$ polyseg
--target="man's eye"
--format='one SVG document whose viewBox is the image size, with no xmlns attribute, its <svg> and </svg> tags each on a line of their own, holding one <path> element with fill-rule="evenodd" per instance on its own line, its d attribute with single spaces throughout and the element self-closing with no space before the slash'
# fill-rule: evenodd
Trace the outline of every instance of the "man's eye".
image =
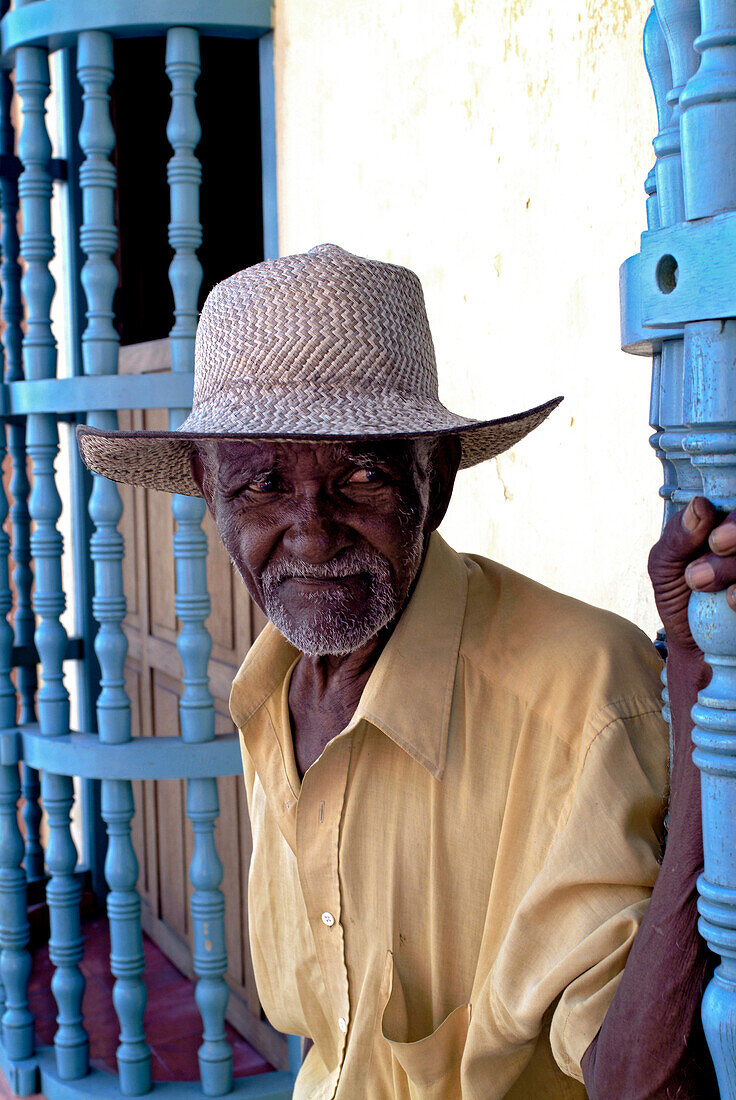
<svg viewBox="0 0 736 1100">
<path fill-rule="evenodd" d="M 379 467 L 364 467 L 355 470 L 348 478 L 348 484 L 355 485 L 363 485 L 379 483 L 385 480 L 384 472 Z"/>
<path fill-rule="evenodd" d="M 276 474 L 264 474 L 253 479 L 244 486 L 245 490 L 257 494 L 265 494 L 275 492 L 279 486 L 279 480 Z"/>
</svg>

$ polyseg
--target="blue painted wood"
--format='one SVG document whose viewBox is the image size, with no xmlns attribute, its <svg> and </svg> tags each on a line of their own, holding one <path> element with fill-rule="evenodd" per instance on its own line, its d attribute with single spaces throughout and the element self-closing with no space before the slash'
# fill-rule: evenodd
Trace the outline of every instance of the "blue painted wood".
<svg viewBox="0 0 736 1100">
<path fill-rule="evenodd" d="M 653 6 L 644 26 L 643 42 L 644 58 L 654 94 L 658 123 L 658 138 L 669 124 L 671 112 L 667 97 L 672 88 L 672 75 L 668 48 L 655 10 Z M 653 359 L 650 404 L 650 425 L 653 430 L 650 442 L 663 468 L 663 484 L 659 492 L 665 501 L 670 500 L 676 487 L 676 473 L 660 444 L 663 431 L 661 420 L 661 340 L 656 348 L 652 346 Z M 648 232 L 656 231 L 660 225 L 659 199 L 657 192 L 657 157 L 653 171 L 649 173 L 645 186 L 647 197 L 646 207 Z M 637 269 L 637 281 L 641 272 Z"/>
<path fill-rule="evenodd" d="M 165 34 L 171 26 L 195 27 L 201 34 L 246 38 L 258 38 L 272 29 L 270 0 L 209 0 L 205 6 L 198 0 L 107 0 L 103 5 L 97 0 L 76 0 L 72 5 L 66 0 L 33 0 L 32 9 L 17 7 L 4 18 L 1 29 L 2 63 L 9 67 L 12 63 L 12 51 L 21 46 L 41 46 L 52 51 L 75 44 L 79 32 L 92 29 L 106 31 L 116 37 L 136 37 Z"/>
<path fill-rule="evenodd" d="M 27 379 L 53 378 L 56 372 L 56 350 L 49 317 L 55 285 L 48 266 L 53 254 L 50 213 L 51 181 L 49 166 L 51 147 L 45 124 L 45 100 L 49 93 L 48 58 L 43 50 L 23 47 L 17 51 L 16 88 L 22 100 L 23 123 L 18 149 L 24 170 L 19 182 L 23 229 L 20 249 L 27 268 L 21 282 L 27 309 L 23 352 L 24 372 Z M 34 637 L 42 666 L 42 682 L 37 699 L 40 729 L 45 736 L 64 735 L 69 729 L 69 699 L 63 680 L 62 665 L 67 637 L 59 618 L 65 605 L 61 573 L 62 540 L 57 527 L 62 505 L 55 482 L 54 463 L 58 448 L 58 431 L 55 416 L 36 413 L 28 416 L 27 449 L 33 461 L 34 482 L 29 502 L 30 515 L 37 525 L 30 542 L 35 565 L 35 610 L 40 620 Z M 73 800 L 73 784 L 69 777 L 44 772 L 41 785 L 49 829 L 46 864 L 51 877 L 47 890 L 51 929 L 50 956 L 56 968 L 51 984 L 59 1011 L 55 1047 L 59 1075 L 67 1079 L 81 1078 L 88 1070 L 88 1040 L 80 1019 L 84 980 L 78 965 L 83 951 L 79 912 L 80 886 L 74 873 L 78 856 L 71 837 L 69 816 Z"/>
<path fill-rule="evenodd" d="M 22 732 L 23 758 L 36 767 L 44 766 L 58 774 L 74 775 L 84 778 L 144 779 L 185 779 L 203 776 L 241 775 L 242 769 L 238 739 L 235 735 L 218 736 L 214 742 L 185 742 L 179 737 L 136 738 L 128 745 L 102 745 L 96 734 L 78 733 L 50 740 L 33 727 L 23 727 Z"/>
<path fill-rule="evenodd" d="M 172 106 L 166 134 L 174 152 L 167 169 L 171 203 L 169 241 L 175 252 L 169 271 L 175 306 L 175 321 L 170 336 L 173 371 L 193 371 L 198 295 L 203 274 L 195 252 L 201 243 L 199 212 L 200 165 L 194 153 L 202 135 L 195 103 L 195 84 L 200 72 L 199 37 L 195 30 L 176 26 L 167 33 L 166 70 L 172 86 Z M 214 827 L 219 811 L 216 779 L 199 777 L 188 781 L 186 811 L 194 831 L 194 847 L 189 873 L 193 890 L 190 907 L 194 937 L 193 966 L 198 979 L 194 995 L 203 1021 L 203 1041 L 198 1054 L 202 1090 L 206 1096 L 222 1096 L 232 1089 L 232 1049 L 225 1036 L 225 1014 L 229 993 L 224 977 L 227 966 L 224 924 L 224 897 L 219 888 L 223 871 L 215 846 Z M 208 663 L 212 642 L 204 623 L 210 611 L 206 572 L 207 541 L 201 525 L 205 510 L 203 499 L 174 495 L 172 508 L 177 527 L 174 537 L 176 573 L 175 611 L 182 625 L 176 642 L 183 665 L 183 687 L 179 710 L 183 740 L 190 742 L 205 742 L 214 740 L 214 706 L 208 683 Z M 170 426 L 176 426 L 187 410 L 170 410 Z"/>
<path fill-rule="evenodd" d="M 657 191 L 660 226 L 665 227 L 681 220 L 684 214 L 684 204 L 681 173 L 681 152 L 679 132 L 680 107 L 679 100 L 686 81 L 696 68 L 698 59 L 691 44 L 699 29 L 700 16 L 697 0 L 655 0 L 655 9 L 668 50 L 673 87 L 666 95 L 666 103 L 672 110 L 668 123 L 655 138 L 654 147 L 657 158 Z M 700 488 L 700 478 L 681 446 L 687 430 L 683 420 L 683 336 L 673 333 L 673 337 L 662 341 L 660 375 L 659 421 L 663 429 L 660 439 L 660 446 L 675 473 L 675 483 L 672 487 L 666 482 L 662 490 L 665 503 L 664 521 Z M 666 118 L 666 106 L 661 106 L 662 120 Z"/>
<path fill-rule="evenodd" d="M 47 1049 L 41 1049 L 31 1063 L 40 1068 L 40 1087 L 46 1100 L 125 1100 L 125 1094 L 121 1092 L 116 1077 L 93 1069 L 84 1081 L 72 1084 L 59 1079 Z M 251 1100 L 292 1100 L 294 1076 L 286 1072 L 273 1072 L 235 1079 L 229 1096 Z M 154 1084 L 151 1095 L 160 1100 L 201 1100 L 203 1095 L 200 1083 L 168 1082 Z M 0 1056 L 0 1069 L 3 1061 Z"/>
<path fill-rule="evenodd" d="M 82 89 L 84 111 L 78 139 L 85 158 L 80 170 L 83 216 L 79 242 L 87 258 L 81 276 L 87 302 L 87 325 L 82 338 L 83 367 L 86 375 L 109 376 L 117 372 L 118 338 L 114 326 L 113 298 L 117 283 L 117 271 L 111 258 L 117 243 L 114 215 L 115 172 L 109 158 L 116 140 L 109 113 L 109 87 L 114 76 L 112 37 L 97 30 L 80 33 L 77 50 L 77 72 Z M 100 809 L 109 835 L 104 874 L 109 888 L 107 900 L 111 945 L 110 966 L 114 978 L 113 999 L 121 1029 L 117 1060 L 121 1091 L 129 1096 L 143 1095 L 151 1089 L 151 1056 L 142 1025 L 148 993 L 141 977 L 144 969 L 140 898 L 137 891 L 138 863 L 130 836 L 134 805 L 131 782 L 103 777 Z M 131 740 L 131 706 L 125 689 L 125 661 L 128 643 L 121 625 L 126 611 L 122 574 L 123 540 L 117 529 L 123 507 L 116 485 L 105 478 L 94 475 L 88 513 L 96 527 L 89 546 L 96 576 L 92 610 L 99 626 L 94 648 L 102 671 L 96 712 L 100 743 L 124 745 Z M 106 430 L 118 428 L 115 411 L 93 411 L 88 414 L 89 425 Z"/>
<path fill-rule="evenodd" d="M 656 5 L 672 64 L 674 88 L 668 97 L 681 137 L 681 197 L 659 194 L 661 229 L 643 235 L 638 265 L 629 263 L 623 307 L 635 321 L 630 327 L 622 318 L 622 331 L 633 332 L 636 325 L 684 327 L 684 339 L 663 339 L 659 415 L 671 442 L 666 454 L 676 462 L 679 482 L 672 499 L 682 504 L 693 491 L 702 491 L 722 509 L 736 508 L 736 298 L 732 289 L 736 282 L 736 176 L 732 168 L 736 157 L 736 6 L 732 0 L 702 0 L 697 14 L 691 0 L 664 0 Z M 722 959 L 703 999 L 703 1022 L 716 1069 L 722 1098 L 736 1100 L 736 617 L 721 594 L 692 594 L 689 609 L 691 630 L 714 673 L 693 711 L 695 758 L 702 774 L 705 869 L 699 884 L 700 931 Z M 674 192 L 679 183 L 670 163 L 661 177 Z M 664 154 L 674 159 L 675 134 L 670 132 Z M 691 481 L 679 452 L 693 460 Z M 670 349 L 670 372 L 665 374 L 665 352 Z M 702 55 L 699 68 L 693 42 Z"/>
<path fill-rule="evenodd" d="M 710 217 L 722 211 L 733 210 L 733 172 L 725 168 L 736 163 L 736 11 L 730 0 L 702 0 L 702 33 L 693 43 L 701 56 L 699 69 L 690 79 L 681 97 L 683 162 L 685 185 L 685 212 L 688 219 Z M 720 166 L 714 171 L 700 171 L 704 162 L 712 166 Z"/>
<path fill-rule="evenodd" d="M 164 408 L 172 406 L 191 406 L 193 387 L 193 375 L 185 373 L 176 375 L 162 374 L 153 375 L 87 376 L 64 379 L 47 379 L 12 383 L 6 386 L 0 399 L 0 415 L 23 415 L 39 411 L 78 414 L 79 410 L 88 410 Z"/>
<path fill-rule="evenodd" d="M 276 128 L 276 113 L 275 100 L 273 31 L 259 39 L 259 65 L 261 144 L 263 231 L 264 259 L 276 258 L 279 254 L 278 230 L 277 186 Z"/>
<path fill-rule="evenodd" d="M 699 884 L 700 929 L 712 950 L 721 954 L 721 962 L 703 997 L 702 1017 L 723 1098 L 736 1099 L 736 614 L 726 605 L 725 594 L 692 594 L 689 611 L 692 633 L 714 672 L 709 686 L 700 692 L 694 712 L 695 760 L 701 770 L 705 866 Z M 702 52 L 702 63 L 682 94 L 682 129 L 685 207 L 689 217 L 709 218 L 725 210 L 736 211 L 736 181 L 732 162 L 736 144 L 736 10 L 732 2 L 702 0 L 702 34 L 696 44 Z M 693 428 L 683 444 L 702 475 L 704 493 L 723 510 L 736 509 L 736 319 L 688 322 L 685 329 L 686 417 Z M 729 256 L 732 280 L 736 265 Z"/>
<path fill-rule="evenodd" d="M 27 993 L 31 962 L 27 948 L 29 931 L 26 915 L 26 879 L 21 864 L 26 850 L 18 824 L 17 807 L 20 794 L 19 768 L 17 763 L 3 761 L 0 765 L 0 976 L 2 980 L 2 1039 L 9 1056 L 17 1060 L 29 1057 L 34 1051 L 33 1018 L 29 1010 Z M 10 728 L 15 724 L 17 707 L 16 693 L 10 676 L 13 641 L 13 630 L 6 618 L 12 606 L 8 560 L 11 542 L 4 528 L 9 509 L 4 487 L 0 478 L 0 728 Z M 4 434 L 0 439 L 0 466 L 5 455 Z"/>
<path fill-rule="evenodd" d="M 736 218 L 732 211 L 711 219 L 702 219 L 668 227 L 642 237 L 641 268 L 641 296 L 644 325 L 678 328 L 687 320 L 733 315 L 736 310 L 736 292 L 733 285 L 731 258 L 736 239 Z M 667 255 L 673 257 L 677 265 L 676 284 L 662 277 L 660 264 Z"/>
</svg>

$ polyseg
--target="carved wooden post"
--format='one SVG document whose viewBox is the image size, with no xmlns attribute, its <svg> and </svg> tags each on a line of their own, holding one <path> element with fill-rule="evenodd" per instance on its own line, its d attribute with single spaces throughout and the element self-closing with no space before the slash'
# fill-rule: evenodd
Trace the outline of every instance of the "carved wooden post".
<svg viewBox="0 0 736 1100">
<path fill-rule="evenodd" d="M 697 66 L 698 58 L 693 49 L 692 42 L 699 29 L 700 16 L 697 0 L 655 0 L 655 8 L 668 50 L 673 86 L 666 96 L 672 115 L 653 143 L 657 159 L 657 190 L 661 228 L 684 220 L 684 208 L 681 167 L 680 122 L 680 96 L 686 82 Z M 701 480 L 681 445 L 687 430 L 683 418 L 683 342 L 681 333 L 662 341 L 659 414 L 663 432 L 659 443 L 675 473 L 675 484 L 671 492 L 665 486 L 665 521 L 697 492 L 701 491 Z M 663 121 L 667 109 L 661 108 Z"/>
<path fill-rule="evenodd" d="M 87 302 L 87 326 L 82 339 L 84 372 L 91 375 L 113 374 L 117 372 L 118 338 L 113 323 L 113 297 L 117 282 L 117 272 L 111 258 L 117 243 L 114 215 L 115 170 L 109 159 L 115 139 L 109 112 L 109 87 L 113 77 L 112 39 L 105 32 L 87 31 L 79 34 L 77 72 L 83 92 L 84 112 L 78 138 L 86 159 L 79 170 L 84 212 L 79 242 L 87 258 L 81 276 Z M 111 942 L 110 967 L 115 978 L 113 999 L 120 1025 L 120 1044 L 117 1051 L 120 1088 L 123 1095 L 142 1095 L 151 1089 L 151 1056 L 142 1025 L 147 996 L 142 977 L 144 963 L 139 896 L 137 891 L 138 863 L 130 836 L 135 804 L 130 781 L 102 779 L 101 810 L 109 834 L 104 873 L 110 890 L 107 900 Z M 131 740 L 130 703 L 123 683 L 127 641 L 121 625 L 126 611 L 122 574 L 123 540 L 117 528 L 123 510 L 116 484 L 95 474 L 89 509 L 95 527 L 90 546 L 95 575 L 93 612 L 100 626 L 94 645 L 101 669 L 101 689 L 97 704 L 98 731 L 102 743 L 123 743 Z M 87 423 L 99 428 L 116 429 L 118 417 L 114 411 L 90 412 Z"/>
<path fill-rule="evenodd" d="M 32 380 L 56 376 L 56 350 L 50 322 L 50 309 L 55 285 L 48 266 L 53 254 L 50 213 L 52 183 L 49 168 L 51 147 L 45 124 L 45 101 L 49 93 L 48 54 L 39 47 L 19 47 L 16 58 L 16 88 L 23 101 L 23 125 L 18 149 L 23 167 L 19 185 L 23 221 L 22 254 L 27 266 L 22 282 L 27 311 L 23 350 L 25 378 Z M 88 1039 L 80 1019 L 84 980 L 78 965 L 83 953 L 79 908 L 80 886 L 75 874 L 77 855 L 70 831 L 70 812 L 73 801 L 72 778 L 45 773 L 42 779 L 42 795 L 48 819 L 47 867 L 51 876 L 47 889 L 51 928 L 50 955 L 56 969 L 51 983 L 58 1009 L 55 1043 L 58 1075 L 68 1080 L 82 1077 L 88 1070 Z M 55 482 L 54 463 L 58 448 L 58 429 L 54 414 L 29 414 L 27 448 L 33 460 L 34 482 L 29 504 L 36 527 L 30 541 L 35 567 L 35 609 L 40 621 L 34 637 L 42 668 L 42 685 L 37 695 L 40 731 L 49 737 L 69 731 L 69 699 L 63 680 L 62 666 L 67 638 L 59 618 L 65 607 L 61 570 L 62 541 L 57 527 L 62 505 Z"/>
<path fill-rule="evenodd" d="M 20 785 L 15 732 L 17 701 L 11 677 L 13 630 L 6 618 L 12 607 L 8 563 L 10 541 L 4 529 L 9 510 L 4 488 L 0 477 L 0 732 L 0 766 L 0 967 L 4 996 L 2 1019 L 2 1038 L 6 1053 L 14 1061 L 30 1057 L 34 1049 L 33 1017 L 28 1007 L 27 992 L 32 960 L 27 949 L 29 930 L 26 914 L 26 878 L 21 865 L 25 847 L 17 822 L 17 805 L 20 794 Z M 0 466 L 5 453 L 4 438 L 0 437 Z"/>
<path fill-rule="evenodd" d="M 658 134 L 654 141 L 655 150 L 662 149 L 662 138 L 669 124 L 672 113 L 666 98 L 672 87 L 671 68 L 666 44 L 656 12 L 653 7 L 645 23 L 643 39 L 644 56 L 654 95 L 658 122 Z M 664 479 L 660 494 L 669 501 L 676 486 L 676 477 L 672 464 L 660 446 L 662 431 L 660 415 L 661 387 L 661 352 L 654 352 L 653 359 L 650 416 L 650 422 L 654 433 L 649 440 L 663 468 Z M 650 232 L 659 229 L 661 224 L 657 183 L 658 174 L 667 193 L 667 181 L 663 161 L 658 153 L 654 167 L 647 178 L 645 188 L 647 195 L 647 227 Z"/>
<path fill-rule="evenodd" d="M 173 28 L 167 33 L 166 70 L 172 85 L 172 108 L 166 134 L 174 152 L 168 166 L 171 203 L 169 240 L 175 254 L 169 272 L 175 306 L 175 322 L 170 337 L 173 371 L 193 371 L 194 339 L 198 312 L 196 303 L 203 273 L 195 252 L 201 242 L 199 215 L 200 164 L 194 154 L 201 133 L 196 111 L 194 87 L 200 70 L 198 34 L 189 28 Z M 219 888 L 223 870 L 215 848 L 214 827 L 219 811 L 216 779 L 204 778 L 188 780 L 186 810 L 194 831 L 194 849 L 189 876 L 194 889 L 190 905 L 194 936 L 193 965 L 198 978 L 195 995 L 204 1026 L 203 1042 L 198 1052 L 202 1088 L 205 1095 L 218 1096 L 229 1092 L 232 1086 L 232 1050 L 225 1037 L 224 1018 L 229 993 L 223 976 L 227 966 L 224 927 L 224 897 Z M 181 623 L 178 645 L 184 671 L 180 715 L 183 739 L 202 742 L 214 738 L 214 707 L 208 684 L 208 662 L 212 642 L 204 624 L 210 609 L 206 577 L 207 542 L 201 524 L 206 508 L 201 498 L 175 495 L 172 508 L 178 526 L 173 540 L 176 563 L 176 611 Z M 185 411 L 172 410 L 171 427 L 177 427 Z"/>
<path fill-rule="evenodd" d="M 3 69 L 0 73 L 0 154 L 4 157 L 7 168 L 0 176 L 0 214 L 2 221 L 1 236 L 0 285 L 2 294 L 3 344 L 6 382 L 14 382 L 23 379 L 21 352 L 23 311 L 20 289 L 19 243 L 17 221 L 19 207 L 17 173 L 10 169 L 14 159 L 15 142 L 11 111 L 13 88 L 9 72 Z M 16 645 L 28 648 L 33 642 L 36 623 L 31 604 L 32 572 L 30 566 L 30 519 L 28 509 L 30 486 L 26 470 L 26 429 L 24 423 L 12 422 L 7 425 L 8 449 L 12 464 L 11 490 L 12 502 L 10 512 L 13 542 L 15 604 L 14 623 Z M 40 788 L 38 772 L 24 764 L 22 773 L 23 817 L 25 832 L 25 871 L 29 881 L 43 876 L 43 855 L 39 835 L 41 816 L 39 802 Z M 20 665 L 16 671 L 20 709 L 20 723 L 35 722 L 35 698 L 37 683 L 35 663 Z M 0 3 L 0 18 L 9 8 L 9 0 Z"/>
<path fill-rule="evenodd" d="M 689 613 L 692 632 L 713 671 L 711 682 L 700 694 L 693 712 L 695 753 L 702 780 L 705 868 L 700 883 L 700 928 L 710 947 L 721 955 L 721 963 L 706 991 L 703 1003 L 703 1021 L 723 1098 L 736 1099 L 736 615 L 727 605 L 724 594 L 692 594 Z M 736 179 L 733 168 L 736 151 L 736 11 L 731 0 L 702 0 L 702 34 L 695 44 L 703 56 L 699 70 L 689 81 L 681 97 L 685 208 L 688 219 L 704 218 L 736 209 Z M 690 322 L 685 326 L 686 417 L 694 427 L 683 443 L 702 475 L 704 494 L 722 510 L 736 509 L 736 319 Z"/>
</svg>

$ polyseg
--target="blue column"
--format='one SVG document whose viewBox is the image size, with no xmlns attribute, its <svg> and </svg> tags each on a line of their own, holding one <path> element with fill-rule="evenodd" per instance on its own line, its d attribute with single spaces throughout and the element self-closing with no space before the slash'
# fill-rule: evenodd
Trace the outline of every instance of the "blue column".
<svg viewBox="0 0 736 1100">
<path fill-rule="evenodd" d="M 172 86 L 172 109 L 166 132 L 174 153 L 168 165 L 171 205 L 169 240 L 175 254 L 169 271 L 175 306 L 175 321 L 170 338 L 173 371 L 193 371 L 194 337 L 198 313 L 196 304 L 203 273 L 195 252 L 201 242 L 199 215 L 200 164 L 194 154 L 201 133 L 196 111 L 194 87 L 200 70 L 198 34 L 189 28 L 172 28 L 167 34 L 166 71 Z M 195 995 L 204 1026 L 203 1042 L 198 1053 L 203 1093 L 211 1097 L 226 1094 L 232 1088 L 232 1050 L 225 1036 L 224 1019 L 229 993 L 223 976 L 227 966 L 224 927 L 224 897 L 219 888 L 223 873 L 214 842 L 214 826 L 219 810 L 215 778 L 188 780 L 186 809 L 194 830 L 194 850 L 189 872 L 193 889 L 191 911 L 194 936 L 193 963 L 198 979 Z M 214 712 L 207 671 L 212 642 L 204 624 L 210 609 L 206 577 L 207 542 L 201 527 L 205 506 L 201 498 L 176 495 L 172 504 L 177 526 L 173 544 L 176 561 L 176 611 L 181 623 L 178 645 L 184 671 L 180 715 L 183 739 L 202 742 L 214 738 Z M 182 411 L 172 410 L 172 428 L 180 422 Z"/>
<path fill-rule="evenodd" d="M 694 711 L 695 760 L 701 769 L 705 866 L 699 885 L 702 935 L 722 958 L 703 1000 L 703 1021 L 723 1098 L 736 1099 L 736 614 L 727 605 L 724 594 L 692 594 L 689 610 L 692 633 L 713 671 L 711 682 L 701 693 Z M 695 43 L 702 56 L 699 69 L 681 95 L 685 211 L 688 219 L 705 218 L 736 208 L 736 11 L 732 0 L 702 0 L 702 33 Z M 702 475 L 704 492 L 721 510 L 736 509 L 736 318 L 688 323 L 685 327 L 685 417 L 693 427 L 683 444 Z"/>
<path fill-rule="evenodd" d="M 667 118 L 667 109 L 657 103 L 661 129 L 654 143 L 657 160 L 657 190 L 660 226 L 665 227 L 683 220 L 684 214 L 681 161 L 680 124 L 680 96 L 686 82 L 697 66 L 698 59 L 691 43 L 699 30 L 700 16 L 697 0 L 655 0 L 655 8 L 668 50 L 673 86 L 666 94 L 666 102 L 672 110 Z M 663 341 L 661 354 L 659 416 L 663 431 L 659 444 L 674 469 L 674 485 L 672 489 L 665 483 L 665 521 L 688 501 L 693 494 L 701 491 L 701 480 L 681 445 L 687 430 L 683 418 L 683 341 L 681 333 Z"/>
<path fill-rule="evenodd" d="M 21 283 L 27 310 L 23 354 L 25 378 L 32 380 L 55 377 L 56 349 L 49 318 L 55 286 L 48 266 L 53 254 L 50 212 L 52 182 L 49 171 L 51 148 L 46 128 L 44 104 L 50 90 L 47 52 L 37 47 L 21 47 L 16 55 L 16 88 L 23 101 L 19 153 L 23 168 L 19 186 L 23 226 L 21 251 L 27 267 Z M 65 607 L 61 569 L 62 540 L 57 528 L 62 505 L 55 481 L 54 464 L 58 449 L 58 427 L 52 414 L 29 414 L 27 448 L 33 462 L 33 488 L 29 500 L 30 514 L 36 525 L 30 544 L 36 572 L 34 605 L 39 621 L 35 636 L 43 678 L 37 697 L 40 731 L 47 736 L 66 734 L 69 729 L 69 699 L 63 680 L 62 665 L 67 638 L 59 618 Z M 70 831 L 70 812 L 73 801 L 72 778 L 45 773 L 42 778 L 42 795 L 48 822 L 47 868 L 51 876 L 47 891 L 51 927 L 50 956 L 56 968 L 51 986 L 58 1005 L 58 1027 L 54 1042 L 59 1076 L 73 1080 L 88 1072 L 88 1038 L 80 1020 L 84 981 L 78 965 L 83 953 L 79 906 L 80 886 L 75 874 L 77 855 Z"/>
<path fill-rule="evenodd" d="M 117 243 L 114 213 L 115 170 L 109 159 L 115 140 L 109 112 L 109 87 L 113 77 L 112 38 L 106 33 L 90 31 L 78 35 L 77 73 L 83 92 L 84 111 L 79 136 L 85 159 L 79 171 L 84 214 L 79 243 L 87 257 L 81 276 L 87 302 L 87 325 L 81 342 L 85 375 L 115 374 L 117 370 L 118 338 L 113 322 L 113 299 L 118 274 L 111 258 Z M 107 900 L 111 942 L 111 970 L 116 979 L 112 996 L 120 1024 L 120 1043 L 117 1053 L 120 1087 L 123 1095 L 142 1095 L 151 1089 L 151 1056 L 142 1025 L 147 996 L 142 976 L 144 964 L 139 895 L 137 891 L 138 863 L 130 836 L 134 805 L 130 781 L 102 779 L 101 810 L 109 834 L 104 873 L 110 890 Z M 101 669 L 101 691 L 96 705 L 100 742 L 120 744 L 131 740 L 131 713 L 123 677 L 128 642 L 121 626 L 126 609 L 123 587 L 123 540 L 117 528 L 123 510 L 116 484 L 95 474 L 89 509 L 95 528 L 90 547 L 95 577 L 93 612 L 100 626 L 94 645 Z M 113 410 L 88 414 L 88 423 L 98 428 L 116 429 L 118 417 Z"/>
<path fill-rule="evenodd" d="M 32 572 L 30 566 L 30 520 L 28 505 L 30 486 L 26 469 L 25 423 L 12 422 L 7 425 L 7 438 L 12 467 L 10 486 L 12 501 L 10 512 L 12 533 L 13 581 L 15 592 L 14 628 L 16 645 L 23 647 L 33 644 L 35 620 L 31 605 Z M 8 169 L 0 178 L 0 282 L 4 328 L 2 339 L 5 364 L 5 379 L 9 383 L 23 378 L 21 354 L 23 311 L 20 290 L 19 242 L 17 221 L 19 205 L 17 175 Z M 41 810 L 39 804 L 40 786 L 37 770 L 22 765 L 23 818 L 25 834 L 25 872 L 30 881 L 43 876 L 43 854 L 39 837 Z M 11 114 L 13 89 L 10 73 L 4 69 L 0 74 L 0 152 L 11 165 L 15 149 L 15 137 Z M 37 683 L 35 664 L 21 665 L 16 671 L 20 708 L 19 720 L 22 724 L 35 721 L 35 698 Z M 0 16 L 4 15 L 8 7 L 8 0 L 0 4 Z"/>
<path fill-rule="evenodd" d="M 12 607 L 8 562 L 10 541 L 4 529 L 9 510 L 4 488 L 0 477 L 0 972 L 4 993 L 2 1020 L 2 1040 L 7 1054 L 13 1061 L 28 1058 L 34 1051 L 33 1018 L 29 1010 L 27 992 L 31 963 L 28 947 L 29 930 L 26 914 L 26 878 L 21 865 L 24 854 L 24 845 L 17 818 L 17 806 L 20 793 L 19 771 L 16 753 L 12 751 L 12 746 L 17 743 L 14 731 L 17 706 L 16 693 L 10 676 L 13 630 L 6 618 Z M 0 439 L 0 466 L 5 455 L 4 434 Z"/>
</svg>

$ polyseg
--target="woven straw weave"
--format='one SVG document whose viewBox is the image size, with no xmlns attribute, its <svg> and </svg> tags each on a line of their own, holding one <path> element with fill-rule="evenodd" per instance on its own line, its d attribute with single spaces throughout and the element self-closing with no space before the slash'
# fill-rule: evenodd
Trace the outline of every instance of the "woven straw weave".
<svg viewBox="0 0 736 1100">
<path fill-rule="evenodd" d="M 191 442 L 198 437 L 339 439 L 396 438 L 458 432 L 462 445 L 462 466 L 470 466 L 511 447 L 543 420 L 561 399 L 511 417 L 481 422 L 452 413 L 439 402 L 435 356 L 420 283 L 415 273 L 401 267 L 355 256 L 333 245 L 321 245 L 306 253 L 264 262 L 237 273 L 216 286 L 205 301 L 196 336 L 193 410 L 175 432 L 102 432 L 80 426 L 78 436 L 81 455 L 91 469 L 114 480 L 189 494 L 199 493 L 190 473 Z"/>
</svg>

